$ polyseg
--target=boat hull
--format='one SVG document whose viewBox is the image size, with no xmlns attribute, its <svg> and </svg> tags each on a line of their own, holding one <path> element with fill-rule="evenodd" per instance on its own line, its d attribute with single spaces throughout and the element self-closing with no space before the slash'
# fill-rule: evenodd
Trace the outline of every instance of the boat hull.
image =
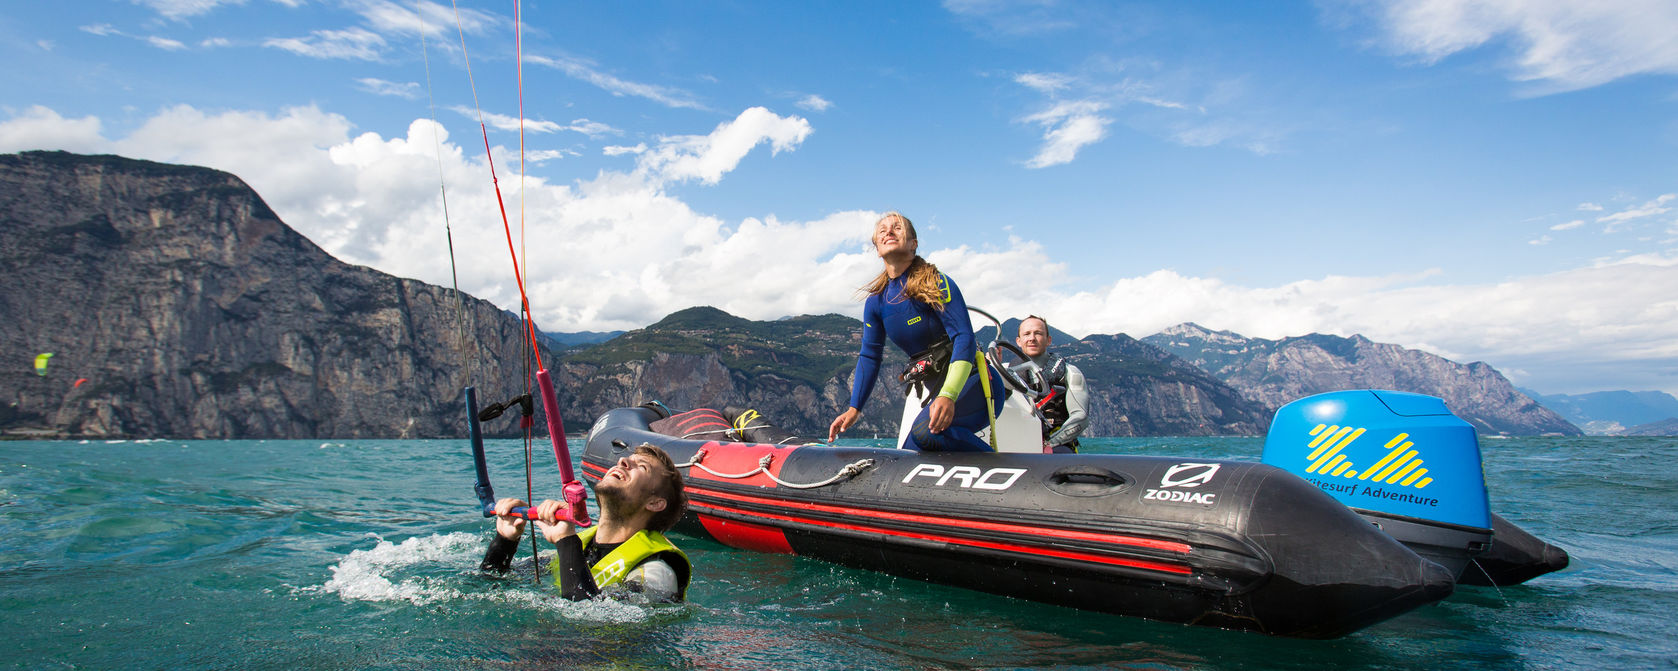
<svg viewBox="0 0 1678 671">
<path fill-rule="evenodd" d="M 582 475 L 594 484 L 609 466 L 642 442 L 662 447 L 682 467 L 691 507 L 676 530 L 749 550 L 794 554 L 889 574 L 1076 608 L 1167 621 L 1313 639 L 1340 636 L 1450 595 L 1455 584 L 1448 570 L 1415 554 L 1306 481 L 1275 467 L 1257 463 L 1108 455 L 987 454 L 923 453 L 880 448 L 762 445 L 681 439 L 652 432 L 647 426 L 662 416 L 648 408 L 623 408 L 602 415 L 589 434 Z"/>
</svg>

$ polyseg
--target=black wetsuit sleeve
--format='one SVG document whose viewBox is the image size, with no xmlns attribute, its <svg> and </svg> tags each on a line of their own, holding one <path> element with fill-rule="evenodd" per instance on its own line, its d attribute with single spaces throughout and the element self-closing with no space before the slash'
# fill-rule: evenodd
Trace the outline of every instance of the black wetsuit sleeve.
<svg viewBox="0 0 1678 671">
<path fill-rule="evenodd" d="M 492 539 L 480 566 L 481 570 L 499 574 L 507 572 L 518 549 L 518 539 L 507 539 L 496 533 Z"/>
<path fill-rule="evenodd" d="M 574 534 L 563 538 L 557 543 L 559 583 L 561 595 L 568 600 L 577 601 L 590 599 L 599 594 L 601 590 L 596 585 L 583 556 L 583 548 L 580 538 Z"/>
</svg>

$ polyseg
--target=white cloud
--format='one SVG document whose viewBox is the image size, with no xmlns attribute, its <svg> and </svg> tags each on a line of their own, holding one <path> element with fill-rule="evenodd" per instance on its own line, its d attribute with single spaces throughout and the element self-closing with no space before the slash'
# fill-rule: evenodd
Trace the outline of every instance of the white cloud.
<svg viewBox="0 0 1678 671">
<path fill-rule="evenodd" d="M 804 119 L 796 116 L 779 117 L 761 106 L 744 110 L 735 120 L 720 124 L 707 136 L 663 136 L 658 146 L 643 154 L 639 161 L 640 173 L 652 176 L 659 182 L 696 179 L 707 184 L 715 184 L 755 147 L 765 142 L 770 143 L 772 155 L 797 147 L 811 132 L 811 125 Z"/>
<path fill-rule="evenodd" d="M 538 150 L 526 152 L 526 158 L 529 162 L 539 164 L 552 160 L 580 156 L 577 152 L 570 150 Z"/>
<path fill-rule="evenodd" d="M 1567 222 L 1551 226 L 1550 229 L 1556 231 L 1569 230 L 1580 227 L 1585 224 L 1585 220 L 1572 220 Z"/>
<path fill-rule="evenodd" d="M 385 40 L 377 34 L 356 26 L 343 30 L 315 30 L 306 38 L 271 38 L 264 41 L 263 46 L 279 48 L 303 56 L 320 59 L 339 59 L 377 61 L 381 58 Z"/>
<path fill-rule="evenodd" d="M 1085 100 L 1059 103 L 1047 110 L 1025 117 L 1022 121 L 1038 124 L 1045 129 L 1044 142 L 1035 156 L 1026 162 L 1027 167 L 1039 168 L 1070 163 L 1080 149 L 1106 137 L 1106 127 L 1112 120 L 1098 114 L 1108 107 L 1105 103 Z"/>
<path fill-rule="evenodd" d="M 110 24 L 95 24 L 78 27 L 81 31 L 100 36 L 119 35 L 123 34 Z"/>
<path fill-rule="evenodd" d="M 450 109 L 474 121 L 481 121 L 488 127 L 503 131 L 516 132 L 520 130 L 521 122 L 518 117 L 488 112 L 481 112 L 473 108 L 461 105 L 450 107 Z M 554 122 L 529 119 L 524 119 L 522 123 L 525 131 L 537 133 L 551 133 L 563 130 L 561 126 Z"/>
<path fill-rule="evenodd" d="M 8 153 L 35 149 L 68 151 L 82 153 L 93 153 L 104 151 L 107 144 L 101 135 L 103 123 L 96 117 L 90 116 L 79 119 L 66 119 L 53 110 L 36 104 L 0 124 L 0 152 Z"/>
<path fill-rule="evenodd" d="M 420 98 L 420 84 L 413 82 L 392 82 L 376 78 L 360 78 L 356 80 L 361 90 L 378 95 L 399 97 L 412 100 Z"/>
<path fill-rule="evenodd" d="M 1528 244 L 1538 246 L 1546 245 L 1552 241 L 1552 237 L 1546 234 L 1536 239 L 1530 240 Z"/>
<path fill-rule="evenodd" d="M 155 36 L 146 36 L 145 41 L 152 46 L 166 50 L 173 51 L 183 50 L 187 48 L 185 44 L 177 40 Z"/>
<path fill-rule="evenodd" d="M 55 45 L 53 41 L 43 39 L 36 42 L 37 47 L 44 51 L 51 51 L 54 49 Z"/>
<path fill-rule="evenodd" d="M 418 36 L 423 28 L 427 39 L 456 37 L 457 11 L 451 5 L 432 2 L 399 3 L 388 0 L 363 0 L 351 6 L 373 30 L 386 35 Z M 507 20 L 479 10 L 458 9 L 458 29 L 469 34 L 480 34 L 508 24 Z"/>
<path fill-rule="evenodd" d="M 563 130 L 568 130 L 578 132 L 593 138 L 598 138 L 607 135 L 621 134 L 619 130 L 603 123 L 591 121 L 585 118 L 574 119 L 568 126 L 563 127 Z"/>
<path fill-rule="evenodd" d="M 1578 211 L 1600 211 L 1605 209 L 1602 205 L 1594 203 L 1582 203 L 1576 207 Z"/>
<path fill-rule="evenodd" d="M 638 143 L 637 145 L 631 146 L 607 146 L 603 148 L 603 154 L 607 156 L 617 156 L 627 154 L 640 154 L 645 152 L 648 148 L 645 143 Z"/>
<path fill-rule="evenodd" d="M 233 45 L 229 39 L 216 37 L 217 38 L 207 38 L 201 41 L 199 46 L 203 48 L 224 48 Z"/>
<path fill-rule="evenodd" d="M 1048 95 L 1053 95 L 1069 87 L 1072 80 L 1064 75 L 1052 73 L 1025 73 L 1016 76 L 1013 81 Z"/>
<path fill-rule="evenodd" d="M 180 20 L 208 12 L 221 5 L 231 5 L 244 4 L 244 0 L 132 0 L 135 4 L 147 7 L 168 19 Z"/>
<path fill-rule="evenodd" d="M 1665 194 L 1653 200 L 1641 205 L 1597 218 L 1596 222 L 1606 224 L 1603 232 L 1613 232 L 1619 227 L 1629 222 L 1663 214 L 1672 210 L 1665 205 L 1678 198 L 1678 194 Z"/>
<path fill-rule="evenodd" d="M 669 107 L 703 109 L 690 93 L 676 88 L 627 81 L 599 71 L 592 64 L 578 59 L 526 54 L 525 61 L 557 70 L 571 77 L 598 87 L 615 95 L 640 97 Z"/>
<path fill-rule="evenodd" d="M 1568 0 L 1375 0 L 1369 3 L 1387 46 L 1399 54 L 1414 56 L 1426 63 L 1436 63 L 1452 55 L 1491 44 L 1506 45 L 1514 52 L 1505 63 L 1513 80 L 1534 84 L 1531 93 L 1540 94 L 1588 88 L 1636 74 L 1678 74 L 1678 18 L 1678 4 L 1667 0 L 1593 0 L 1585 3 Z"/>
<path fill-rule="evenodd" d="M 824 112 L 832 106 L 832 102 L 816 94 L 810 94 L 803 97 L 795 103 L 798 107 L 819 113 Z"/>
</svg>

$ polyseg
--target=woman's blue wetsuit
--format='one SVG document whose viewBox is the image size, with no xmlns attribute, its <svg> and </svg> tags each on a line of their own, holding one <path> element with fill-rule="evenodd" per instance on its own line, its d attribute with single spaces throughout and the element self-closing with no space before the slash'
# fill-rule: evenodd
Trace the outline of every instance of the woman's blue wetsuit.
<svg viewBox="0 0 1678 671">
<path fill-rule="evenodd" d="M 873 388 L 881 365 L 884 343 L 887 338 L 911 357 L 948 337 L 952 342 L 951 363 L 965 362 L 971 364 L 977 352 L 973 330 L 962 295 L 953 281 L 940 273 L 939 285 L 944 305 L 942 310 L 903 294 L 907 273 L 890 280 L 883 291 L 870 295 L 865 301 L 861 350 L 855 371 L 850 407 L 861 410 Z M 990 418 L 1002 408 L 1006 392 L 997 373 L 988 365 L 983 368 L 989 376 L 994 405 L 988 414 L 978 374 L 968 374 L 954 401 L 954 419 L 942 433 L 932 433 L 929 428 L 930 405 L 918 414 L 902 448 L 931 451 L 991 451 L 991 446 L 975 434 L 990 424 Z M 965 367 L 956 366 L 950 373 L 955 374 Z"/>
</svg>

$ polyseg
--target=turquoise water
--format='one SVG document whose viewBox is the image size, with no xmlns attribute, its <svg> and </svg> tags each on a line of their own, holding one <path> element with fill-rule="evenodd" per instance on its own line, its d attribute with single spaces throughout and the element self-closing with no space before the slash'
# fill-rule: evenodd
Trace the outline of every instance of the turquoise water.
<svg viewBox="0 0 1678 671">
<path fill-rule="evenodd" d="M 489 580 L 474 570 L 490 531 L 476 510 L 466 441 L 264 441 L 0 442 L 0 637 L 9 649 L 0 664 L 16 668 L 480 668 L 900 669 L 995 668 L 1296 669 L 1476 667 L 1487 668 L 1672 668 L 1678 651 L 1678 440 L 1670 438 L 1545 438 L 1484 441 L 1483 450 L 1495 510 L 1573 555 L 1571 568 L 1513 588 L 1462 588 L 1450 599 L 1335 641 L 1297 641 L 1087 613 L 848 569 L 808 559 L 751 553 L 677 536 L 699 569 L 686 606 L 566 602 L 523 579 Z M 1257 460 L 1260 439 L 1112 439 L 1091 441 L 1087 451 Z M 522 443 L 492 440 L 489 451 L 500 495 L 523 494 Z M 541 443 L 536 454 L 538 498 L 558 492 L 551 452 Z"/>
</svg>

